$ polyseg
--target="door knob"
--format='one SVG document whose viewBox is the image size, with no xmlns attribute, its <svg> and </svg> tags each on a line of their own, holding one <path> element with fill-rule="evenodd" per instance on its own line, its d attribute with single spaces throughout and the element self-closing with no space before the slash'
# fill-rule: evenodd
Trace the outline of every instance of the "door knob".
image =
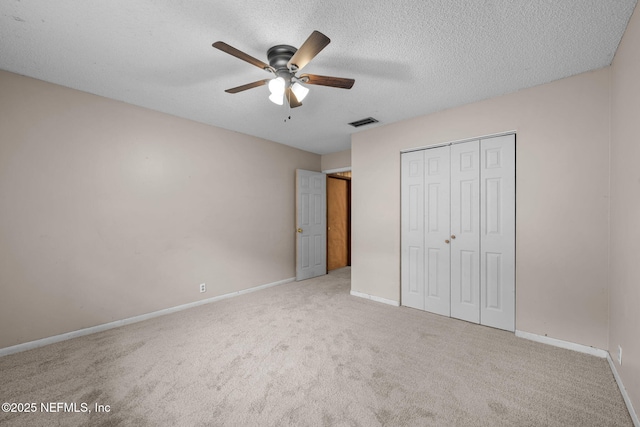
<svg viewBox="0 0 640 427">
<path fill-rule="evenodd" d="M 297 231 L 298 233 L 302 233 L 304 231 L 300 228 L 298 228 Z"/>
<path fill-rule="evenodd" d="M 457 237 L 455 235 L 451 235 L 451 239 L 455 239 Z"/>
<path fill-rule="evenodd" d="M 445 243 L 448 244 L 450 243 L 450 240 L 446 239 L 448 240 L 445 240 Z"/>
</svg>

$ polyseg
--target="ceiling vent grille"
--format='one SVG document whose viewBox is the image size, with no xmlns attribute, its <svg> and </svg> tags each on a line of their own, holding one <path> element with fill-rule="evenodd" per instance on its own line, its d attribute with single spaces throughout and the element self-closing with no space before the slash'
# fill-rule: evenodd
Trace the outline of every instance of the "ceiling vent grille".
<svg viewBox="0 0 640 427">
<path fill-rule="evenodd" d="M 375 123 L 379 122 L 378 121 L 377 119 L 370 117 L 367 118 L 359 120 L 350 123 L 348 124 L 356 128 L 367 125 Z"/>
</svg>

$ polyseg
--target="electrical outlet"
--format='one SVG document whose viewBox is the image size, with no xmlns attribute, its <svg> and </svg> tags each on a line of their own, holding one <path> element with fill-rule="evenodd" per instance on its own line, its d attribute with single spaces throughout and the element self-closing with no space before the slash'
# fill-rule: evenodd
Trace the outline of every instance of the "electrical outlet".
<svg viewBox="0 0 640 427">
<path fill-rule="evenodd" d="M 201 283 L 200 286 L 200 291 L 201 293 L 206 292 L 206 285 L 205 283 Z"/>
<path fill-rule="evenodd" d="M 617 355 L 618 362 L 621 366 L 622 362 L 622 349 L 620 345 L 618 347 L 618 357 Z"/>
</svg>

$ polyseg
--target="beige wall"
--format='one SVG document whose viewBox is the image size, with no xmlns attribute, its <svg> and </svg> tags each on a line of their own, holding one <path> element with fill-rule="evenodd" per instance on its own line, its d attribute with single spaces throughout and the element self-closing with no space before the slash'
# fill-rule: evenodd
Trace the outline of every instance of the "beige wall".
<svg viewBox="0 0 640 427">
<path fill-rule="evenodd" d="M 294 202 L 295 168 L 320 170 L 320 156 L 256 138 L 181 119 L 55 85 L 0 71 L 0 297 L 0 348 L 92 326 L 288 278 L 295 277 Z M 206 281 L 208 291 L 200 295 L 197 285 Z"/>
<path fill-rule="evenodd" d="M 322 155 L 321 160 L 321 165 L 322 171 L 349 168 L 351 167 L 351 150 L 347 150 L 338 152 Z"/>
<path fill-rule="evenodd" d="M 637 7 L 615 56 L 612 68 L 611 199 L 610 301 L 610 324 L 609 349 L 636 412 L 640 411 L 640 168 L 638 163 L 640 159 L 640 53 L 640 11 Z M 619 344 L 623 350 L 622 366 L 617 364 L 617 352 Z"/>
<path fill-rule="evenodd" d="M 352 168 L 358 179 L 353 181 L 352 230 L 352 290 L 396 301 L 400 299 L 400 150 L 515 130 L 517 134 L 516 285 L 516 329 L 604 349 L 608 347 L 608 303 L 607 284 L 609 177 L 609 69 L 602 69 L 485 101 L 354 134 L 352 138 Z"/>
</svg>

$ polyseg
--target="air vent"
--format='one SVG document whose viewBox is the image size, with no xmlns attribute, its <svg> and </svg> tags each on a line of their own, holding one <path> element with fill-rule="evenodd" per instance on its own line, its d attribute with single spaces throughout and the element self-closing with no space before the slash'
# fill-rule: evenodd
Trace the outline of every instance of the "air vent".
<svg viewBox="0 0 640 427">
<path fill-rule="evenodd" d="M 359 120 L 349 123 L 349 125 L 350 125 L 357 128 L 363 126 L 379 122 L 375 118 L 369 117 L 364 119 Z"/>
</svg>

